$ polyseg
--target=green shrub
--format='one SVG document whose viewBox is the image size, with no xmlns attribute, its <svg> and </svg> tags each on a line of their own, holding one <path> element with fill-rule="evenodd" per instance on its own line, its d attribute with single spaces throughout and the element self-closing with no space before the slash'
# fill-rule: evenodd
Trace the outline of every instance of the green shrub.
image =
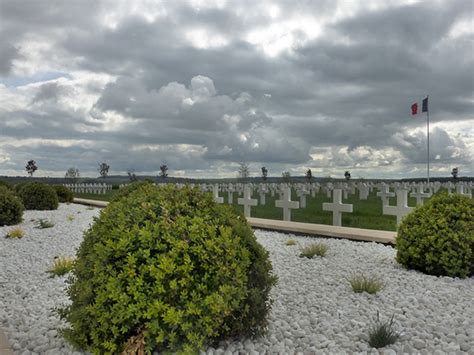
<svg viewBox="0 0 474 355">
<path fill-rule="evenodd" d="M 147 185 L 152 185 L 153 183 L 149 181 L 138 181 L 131 183 L 120 189 L 114 196 L 111 200 L 110 202 L 114 202 L 119 200 L 130 195 L 132 193 Z"/>
<path fill-rule="evenodd" d="M 458 277 L 464 278 L 474 275 L 474 200 L 466 196 L 455 194 L 449 196 L 445 193 L 433 197 L 423 205 L 416 207 L 414 211 L 405 217 L 399 228 L 396 240 L 397 261 L 410 269 L 414 269 L 432 275 Z"/>
<path fill-rule="evenodd" d="M 393 329 L 393 315 L 390 320 L 391 321 L 385 322 L 381 322 L 379 316 L 379 312 L 377 312 L 377 320 L 369 330 L 369 338 L 368 342 L 371 347 L 376 348 L 382 348 L 388 345 L 394 344 L 399 337 L 399 333 Z"/>
<path fill-rule="evenodd" d="M 16 228 L 9 230 L 5 236 L 7 238 L 16 239 L 20 239 L 24 237 L 25 236 L 25 232 L 20 228 Z"/>
<path fill-rule="evenodd" d="M 23 204 L 20 198 L 15 195 L 13 191 L 4 186 L 0 186 L 0 226 L 8 225 L 12 225 L 20 223 L 22 219 L 24 208 Z"/>
<path fill-rule="evenodd" d="M 35 228 L 38 229 L 45 229 L 54 227 L 55 224 L 53 222 L 49 221 L 46 219 L 40 219 L 36 221 L 36 225 Z"/>
<path fill-rule="evenodd" d="M 69 202 L 73 202 L 74 197 L 72 191 L 66 187 L 62 185 L 53 185 L 53 187 L 55 190 L 58 197 L 59 202 L 65 203 Z"/>
<path fill-rule="evenodd" d="M 24 205 L 27 210 L 54 210 L 58 208 L 58 197 L 54 189 L 49 185 L 41 183 L 30 183 L 23 186 L 20 190 L 19 194 L 22 200 Z"/>
<path fill-rule="evenodd" d="M 20 182 L 22 183 L 18 183 L 14 185 L 14 189 L 18 195 L 19 193 L 20 195 L 20 193 L 23 188 L 24 187 L 28 185 L 29 184 L 31 184 L 31 182 Z"/>
<path fill-rule="evenodd" d="M 322 257 L 326 255 L 328 248 L 327 244 L 321 243 L 313 243 L 311 244 L 306 246 L 301 249 L 300 257 L 312 258 L 316 255 Z"/>
<path fill-rule="evenodd" d="M 69 283 L 68 291 L 72 304 L 59 311 L 61 317 L 69 322 L 71 328 L 63 331 L 66 338 L 74 345 L 94 353 L 119 353 L 124 350 L 135 349 L 137 338 L 146 350 L 195 352 L 207 344 L 232 336 L 258 335 L 265 329 L 270 308 L 269 293 L 276 280 L 272 273 L 267 251 L 258 244 L 252 230 L 243 216 L 237 216 L 230 207 L 216 204 L 210 195 L 188 187 L 179 189 L 174 186 L 157 187 L 146 183 L 135 191 L 108 205 L 84 236 Z"/>
<path fill-rule="evenodd" d="M 14 191 L 14 189 L 13 185 L 6 181 L 2 180 L 0 180 L 0 187 L 5 187 L 10 190 Z"/>
<path fill-rule="evenodd" d="M 383 288 L 384 286 L 383 282 L 374 277 L 375 278 L 368 278 L 363 275 L 355 275 L 348 279 L 354 292 L 359 293 L 366 292 L 370 294 L 375 294 Z"/>
</svg>

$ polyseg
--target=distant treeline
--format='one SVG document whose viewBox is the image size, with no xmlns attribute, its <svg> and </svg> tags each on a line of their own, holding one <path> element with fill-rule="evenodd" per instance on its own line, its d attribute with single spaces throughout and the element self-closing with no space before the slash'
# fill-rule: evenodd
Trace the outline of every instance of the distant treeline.
<svg viewBox="0 0 474 355">
<path fill-rule="evenodd" d="M 9 176 L 0 176 L 0 180 L 8 181 L 13 184 L 24 182 L 44 182 L 50 184 L 81 183 L 104 183 L 114 185 L 127 184 L 131 181 L 128 176 L 115 175 L 104 177 L 92 178 L 82 177 L 74 180 L 61 177 L 29 177 L 19 176 L 15 177 Z M 154 176 L 136 176 L 137 180 L 140 181 L 148 179 L 158 183 L 162 182 L 173 183 L 192 183 L 196 184 L 203 183 L 240 183 L 244 182 L 251 183 L 260 183 L 264 182 L 262 177 L 234 178 L 218 178 L 214 179 L 206 178 L 197 179 L 177 177 L 170 177 L 162 178 Z M 350 182 L 363 182 L 365 181 L 380 182 L 384 181 L 389 182 L 397 181 L 406 182 L 421 182 L 426 181 L 426 178 L 381 179 L 350 178 Z M 311 181 L 320 183 L 335 182 L 346 182 L 348 180 L 325 177 L 313 177 Z M 282 177 L 268 177 L 265 182 L 268 183 L 281 183 L 285 181 Z M 452 177 L 432 177 L 429 181 L 437 181 L 441 182 L 454 181 Z M 303 176 L 294 176 L 289 179 L 293 183 L 305 182 L 308 180 Z M 458 177 L 455 181 L 474 181 L 474 177 Z"/>
</svg>

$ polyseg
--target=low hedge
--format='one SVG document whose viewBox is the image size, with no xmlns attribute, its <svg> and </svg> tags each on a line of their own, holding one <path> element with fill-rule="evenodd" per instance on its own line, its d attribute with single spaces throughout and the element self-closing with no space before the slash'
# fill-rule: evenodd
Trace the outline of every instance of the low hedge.
<svg viewBox="0 0 474 355">
<path fill-rule="evenodd" d="M 54 210 L 58 208 L 58 197 L 54 188 L 47 184 L 34 182 L 35 183 L 29 183 L 20 188 L 19 195 L 21 198 L 26 209 L 29 210 Z"/>
<path fill-rule="evenodd" d="M 68 203 L 73 202 L 74 196 L 71 190 L 68 188 L 62 185 L 53 185 L 53 187 L 57 195 L 59 202 L 66 203 Z"/>
<path fill-rule="evenodd" d="M 24 209 L 21 199 L 15 195 L 13 191 L 8 188 L 4 186 L 0 186 L 0 226 L 10 225 L 14 225 L 21 222 Z"/>
</svg>

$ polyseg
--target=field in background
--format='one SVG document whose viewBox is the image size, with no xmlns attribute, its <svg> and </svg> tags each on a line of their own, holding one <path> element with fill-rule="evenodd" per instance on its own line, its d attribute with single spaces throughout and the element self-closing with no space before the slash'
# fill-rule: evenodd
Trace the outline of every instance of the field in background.
<svg viewBox="0 0 474 355">
<path fill-rule="evenodd" d="M 380 198 L 376 196 L 375 190 L 369 195 L 367 200 L 359 200 L 358 194 L 349 195 L 347 199 L 343 199 L 343 203 L 353 204 L 353 213 L 343 213 L 342 222 L 343 226 L 350 227 L 392 231 L 396 231 L 396 216 L 382 215 L 382 202 Z M 322 202 L 331 202 L 331 198 L 327 198 L 325 193 L 318 193 L 314 198 L 309 195 L 307 197 L 307 207 L 304 209 L 292 210 L 292 221 L 299 222 L 332 225 L 332 212 L 322 211 Z M 270 194 L 266 194 L 266 204 L 263 206 L 259 205 L 251 209 L 251 217 L 270 219 L 283 220 L 283 215 L 282 209 L 275 207 L 275 200 L 278 199 L 278 195 L 272 198 Z M 118 190 L 113 190 L 104 195 L 78 193 L 74 193 L 75 197 L 105 201 L 109 201 L 116 194 Z M 233 202 L 233 208 L 238 212 L 243 213 L 243 206 L 237 205 L 237 193 L 234 193 Z M 416 199 L 410 197 L 407 204 L 413 208 L 416 204 Z M 228 195 L 226 192 L 220 194 L 226 204 Z M 295 190 L 292 193 L 292 200 L 299 201 L 296 195 Z M 390 205 L 396 205 L 396 198 L 390 198 Z M 259 195 L 254 193 L 253 198 L 259 200 Z"/>
</svg>

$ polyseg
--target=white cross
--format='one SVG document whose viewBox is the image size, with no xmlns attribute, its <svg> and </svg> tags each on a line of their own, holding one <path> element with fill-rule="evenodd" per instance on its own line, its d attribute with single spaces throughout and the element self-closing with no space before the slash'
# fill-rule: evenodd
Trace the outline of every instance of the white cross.
<svg viewBox="0 0 474 355">
<path fill-rule="evenodd" d="M 456 193 L 458 194 L 465 195 L 470 197 L 472 196 L 470 191 L 464 191 L 464 184 L 460 183 L 459 183 L 457 184 L 456 185 Z"/>
<path fill-rule="evenodd" d="M 394 197 L 395 195 L 395 193 L 389 192 L 389 186 L 383 184 L 381 188 L 381 191 L 376 193 L 377 197 L 381 197 L 383 206 L 388 206 L 389 204 L 389 197 Z"/>
<path fill-rule="evenodd" d="M 223 197 L 219 197 L 219 188 L 218 184 L 214 184 L 213 187 L 213 197 L 215 202 L 218 203 L 223 203 L 224 201 Z"/>
<path fill-rule="evenodd" d="M 237 203 L 244 206 L 244 213 L 245 217 L 250 217 L 251 215 L 251 206 L 257 206 L 259 202 L 255 199 L 251 199 L 251 191 L 249 186 L 245 184 L 244 189 L 244 194 L 243 198 L 238 198 Z"/>
<path fill-rule="evenodd" d="M 342 204 L 342 189 L 333 189 L 333 203 L 323 203 L 323 211 L 333 211 L 333 226 L 342 226 L 342 212 L 346 212 L 353 213 L 353 204 Z"/>
<path fill-rule="evenodd" d="M 282 208 L 283 210 L 283 220 L 286 221 L 291 221 L 291 209 L 298 209 L 299 207 L 299 202 L 295 201 L 291 201 L 291 188 L 287 186 L 286 186 L 282 188 L 283 192 L 283 198 L 280 200 L 276 200 L 274 205 L 278 208 Z"/>
<path fill-rule="evenodd" d="M 397 206 L 391 206 L 389 205 L 383 206 L 383 215 L 395 215 L 397 218 L 397 226 L 402 222 L 403 217 L 410 213 L 413 209 L 412 207 L 408 207 L 407 203 L 408 197 L 408 191 L 404 189 L 400 189 L 396 191 L 397 199 Z"/>
<path fill-rule="evenodd" d="M 367 200 L 369 194 L 369 190 L 368 186 L 364 183 L 363 183 L 358 186 L 359 190 L 359 199 L 362 200 Z"/>
<path fill-rule="evenodd" d="M 235 190 L 233 185 L 231 184 L 229 184 L 227 189 L 228 195 L 228 204 L 233 204 L 233 193 Z"/>
<path fill-rule="evenodd" d="M 260 204 L 261 205 L 265 205 L 266 203 L 266 194 L 268 191 L 267 186 L 266 184 L 262 184 L 259 186 Z"/>
<path fill-rule="evenodd" d="M 414 193 L 410 193 L 410 196 L 416 198 L 416 204 L 419 205 L 423 205 L 425 197 L 426 198 L 432 197 L 430 196 L 432 195 L 430 192 L 426 193 L 425 194 L 423 184 L 419 184 L 417 188 L 418 192 Z"/>
<path fill-rule="evenodd" d="M 300 199 L 300 208 L 306 208 L 306 195 L 310 194 L 309 193 L 309 191 L 307 191 L 303 186 L 303 188 L 297 191 L 297 195 Z"/>
</svg>

